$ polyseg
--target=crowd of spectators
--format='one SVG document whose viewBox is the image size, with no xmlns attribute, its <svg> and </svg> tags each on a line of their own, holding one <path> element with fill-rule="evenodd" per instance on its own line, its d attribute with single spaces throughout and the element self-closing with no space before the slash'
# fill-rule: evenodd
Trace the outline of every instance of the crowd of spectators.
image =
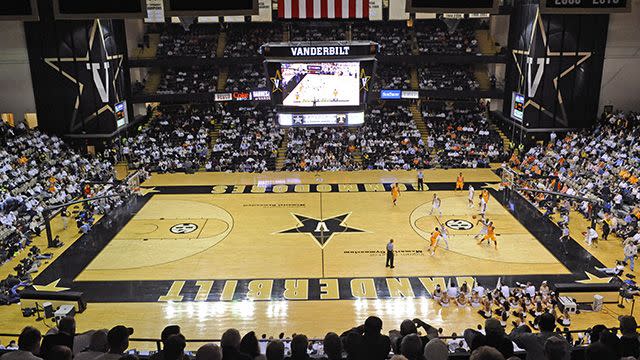
<svg viewBox="0 0 640 360">
<path fill-rule="evenodd" d="M 511 165 L 517 167 L 524 175 L 520 180 L 522 186 L 543 190 L 558 192 L 583 198 L 583 200 L 567 201 L 553 201 L 542 194 L 524 194 L 541 208 L 546 208 L 549 215 L 557 210 L 562 217 L 574 208 L 591 221 L 591 227 L 586 231 L 585 240 L 589 245 L 596 244 L 595 239 L 586 237 L 598 236 L 595 230 L 598 223 L 602 225 L 602 239 L 606 240 L 610 232 L 614 233 L 624 240 L 623 245 L 640 245 L 640 235 L 636 235 L 640 216 L 640 185 L 638 179 L 640 168 L 640 149 L 637 145 L 637 140 L 640 135 L 640 115 L 636 113 L 617 113 L 605 115 L 599 124 L 592 128 L 559 136 L 551 132 L 550 141 L 545 145 L 534 146 L 520 156 L 513 155 L 510 161 Z"/>
<path fill-rule="evenodd" d="M 284 130 L 276 125 L 275 112 L 271 106 L 263 105 L 253 107 L 229 106 L 221 111 L 220 129 L 216 142 L 213 146 L 211 158 L 206 163 L 204 168 L 208 171 L 225 171 L 258 172 L 270 170 L 275 170 L 275 160 L 277 156 L 277 151 L 284 134 Z"/>
<path fill-rule="evenodd" d="M 187 57 L 210 58 L 215 57 L 218 44 L 218 34 L 220 30 L 219 26 L 215 24 L 192 24 L 187 30 L 181 25 L 175 24 L 171 24 L 166 26 L 164 31 L 161 35 L 157 51 L 157 58 Z"/>
<path fill-rule="evenodd" d="M 236 23 L 228 24 L 226 31 L 226 45 L 224 51 L 224 57 L 254 57 L 259 56 L 258 49 L 264 44 L 270 42 L 281 42 L 283 39 L 283 34 L 281 26 L 274 24 L 260 24 L 254 23 L 250 24 Z"/>
<path fill-rule="evenodd" d="M 433 165 L 445 168 L 476 168 L 489 167 L 490 163 L 504 159 L 503 143 L 498 133 L 490 128 L 490 124 L 486 116 L 486 109 L 480 104 L 472 109 L 430 109 L 426 104 L 423 108 L 423 116 L 428 130 L 427 147 L 437 151 L 436 155 L 432 160 Z"/>
<path fill-rule="evenodd" d="M 327 127 L 323 128 L 307 127 L 293 127 L 288 130 L 288 138 L 286 158 L 283 170 L 294 171 L 325 171 L 348 170 L 357 170 L 361 166 L 354 160 L 354 154 L 357 144 L 357 129 L 352 129 L 341 127 Z"/>
<path fill-rule="evenodd" d="M 466 329 L 460 337 L 454 333 L 449 339 L 442 336 L 443 329 L 437 328 L 418 318 L 403 320 L 399 326 L 384 333 L 384 322 L 378 316 L 369 316 L 362 324 L 338 333 L 329 331 L 322 340 L 313 340 L 300 333 L 287 337 L 282 333 L 276 337 L 263 334 L 259 338 L 253 330 L 243 335 L 236 328 L 223 331 L 218 342 L 201 345 L 194 354 L 186 351 L 187 339 L 179 325 L 167 325 L 160 334 L 162 349 L 143 357 L 153 360 L 218 360 L 222 359 L 241 360 L 307 360 L 312 359 L 335 360 L 445 360 L 454 354 L 462 355 L 469 354 L 469 360 L 518 360 L 523 356 L 532 360 L 564 360 L 578 356 L 587 360 L 631 360 L 640 357 L 640 342 L 635 318 L 627 315 L 619 316 L 619 328 L 611 328 L 598 324 L 582 333 L 572 334 L 563 323 L 564 315 L 556 316 L 553 310 L 558 306 L 550 299 L 548 309 L 527 311 L 535 320 L 525 323 L 515 323 L 508 334 L 499 318 L 489 317 L 474 329 Z M 25 327 L 19 336 L 17 345 L 3 350 L 2 360 L 73 360 L 139 360 L 137 350 L 128 351 L 134 329 L 119 324 L 108 330 L 93 330 L 77 333 L 75 318 L 65 316 L 43 336 L 35 327 Z M 510 312 L 511 297 L 497 306 L 504 312 Z M 522 299 L 530 295 L 532 284 L 521 287 Z M 498 300 L 505 288 L 492 291 Z"/>
<path fill-rule="evenodd" d="M 417 21 L 415 27 L 416 38 L 418 49 L 420 54 L 429 55 L 454 55 L 475 54 L 479 53 L 478 46 L 478 42 L 475 36 L 475 29 L 471 26 L 458 26 L 454 29 L 450 29 L 445 23 L 440 20 L 428 20 L 424 21 Z"/>
<path fill-rule="evenodd" d="M 381 54 L 386 55 L 409 55 L 412 53 L 411 36 L 410 29 L 407 27 L 405 22 L 386 22 L 377 24 L 365 23 L 357 23 L 352 26 L 352 40 L 368 40 L 377 42 L 381 48 Z"/>
<path fill-rule="evenodd" d="M 466 91 L 473 91 L 479 88 L 479 83 L 475 78 L 473 70 L 470 67 L 462 65 L 436 64 L 431 64 L 430 66 L 418 67 L 419 85 L 421 90 L 443 90 Z"/>
<path fill-rule="evenodd" d="M 189 68 L 167 68 L 164 72 L 156 93 L 165 95 L 170 94 L 185 94 L 208 93 L 215 92 L 218 84 L 218 73 L 216 69 L 196 67 Z"/>
<path fill-rule="evenodd" d="M 120 147 L 121 152 L 132 168 L 142 168 L 148 171 L 168 172 L 183 171 L 189 172 L 198 170 L 209 156 L 210 132 L 213 128 L 212 122 L 215 112 L 211 105 L 189 105 L 181 106 L 163 106 L 157 110 L 156 114 L 143 128 L 137 135 L 124 139 Z"/>
<path fill-rule="evenodd" d="M 227 76 L 225 91 L 249 91 L 259 89 L 265 89 L 267 84 L 267 80 L 263 70 L 261 70 L 261 65 L 253 64 L 245 64 L 243 65 L 234 65 L 229 67 L 228 78 Z"/>
<path fill-rule="evenodd" d="M 291 41 L 324 41 L 347 40 L 347 36 L 346 27 L 339 25 L 339 23 L 328 23 L 316 23 L 312 26 L 302 23 L 297 23 L 291 26 Z"/>
<path fill-rule="evenodd" d="M 429 156 L 421 135 L 414 122 L 410 111 L 405 105 L 377 106 L 367 113 L 364 125 L 359 130 L 360 134 L 360 142 L 359 147 L 362 153 L 363 167 L 367 169 L 402 169 L 407 170 L 417 168 L 429 167 Z"/>
<path fill-rule="evenodd" d="M 89 232 L 94 222 L 94 214 L 103 214 L 123 203 L 126 198 L 125 190 L 114 184 L 113 158 L 109 156 L 96 156 L 86 157 L 78 153 L 56 136 L 49 136 L 37 130 L 27 129 L 22 122 L 15 127 L 0 122 L 0 265 L 16 256 L 21 250 L 29 248 L 29 252 L 14 269 L 17 272 L 0 282 L 0 305 L 18 301 L 16 287 L 31 283 L 30 274 L 37 270 L 41 260 L 51 256 L 40 253 L 40 249 L 30 244 L 32 236 L 40 236 L 44 227 L 46 209 L 67 203 L 81 196 L 102 196 L 123 195 L 116 197 L 85 203 L 83 209 L 72 212 L 68 209 L 62 209 L 64 229 L 68 227 L 68 220 L 71 215 L 75 215 L 78 231 L 84 233 Z M 95 182 L 110 183 L 91 187 L 85 182 Z M 52 245 L 63 246 L 59 239 L 54 239 Z M 80 209 L 81 205 L 75 205 Z"/>
<path fill-rule="evenodd" d="M 394 89 L 407 90 L 411 88 L 409 70 L 408 72 L 408 67 L 400 65 L 381 65 L 376 68 L 376 79 L 373 84 L 373 90 L 388 89 Z"/>
</svg>

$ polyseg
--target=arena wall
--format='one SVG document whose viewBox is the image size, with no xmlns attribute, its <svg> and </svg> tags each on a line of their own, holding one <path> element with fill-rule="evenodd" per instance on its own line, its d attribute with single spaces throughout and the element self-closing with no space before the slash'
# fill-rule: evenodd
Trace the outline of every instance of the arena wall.
<svg viewBox="0 0 640 360">
<path fill-rule="evenodd" d="M 2 21 L 0 24 L 0 43 L 4 45 L 0 55 L 0 81 L 3 85 L 0 89 L 0 112 L 9 112 L 14 113 L 15 119 L 19 120 L 23 119 L 23 114 L 36 111 L 33 91 L 23 23 L 19 21 Z"/>
<path fill-rule="evenodd" d="M 624 14 L 611 14 L 610 20 L 603 72 L 599 111 L 602 112 L 604 105 L 613 105 L 615 109 L 628 110 L 638 110 L 640 106 L 640 74 L 638 70 L 640 66 L 640 22 L 640 0 L 634 0 L 632 6 L 632 13 Z"/>
</svg>

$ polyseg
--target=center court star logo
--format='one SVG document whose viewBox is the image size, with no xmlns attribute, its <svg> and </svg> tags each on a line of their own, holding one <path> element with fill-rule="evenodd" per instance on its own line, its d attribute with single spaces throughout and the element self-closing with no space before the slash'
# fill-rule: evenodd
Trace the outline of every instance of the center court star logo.
<svg viewBox="0 0 640 360">
<path fill-rule="evenodd" d="M 580 68 L 580 65 L 586 61 L 592 56 L 592 52 L 567 51 L 561 52 L 551 51 L 539 8 L 536 10 L 535 18 L 532 24 L 531 33 L 527 49 L 513 49 L 512 53 L 519 75 L 518 92 L 524 93 L 527 99 L 523 109 L 532 106 L 553 119 L 559 118 L 564 124 L 568 126 L 568 120 L 563 98 L 559 83 L 561 79 Z M 551 81 L 557 95 L 557 99 L 561 113 L 556 115 L 544 106 L 545 102 L 543 95 L 538 96 L 538 91 L 541 87 L 541 82 Z M 544 75 L 546 70 L 550 71 L 557 76 L 552 78 Z"/>
<path fill-rule="evenodd" d="M 349 227 L 345 223 L 351 213 L 347 213 L 324 219 L 318 219 L 297 214 L 290 214 L 299 222 L 297 227 L 282 231 L 278 234 L 295 234 L 299 233 L 304 234 L 308 234 L 315 239 L 322 248 L 330 241 L 335 234 L 344 233 L 362 233 L 366 231 L 360 229 Z"/>
</svg>

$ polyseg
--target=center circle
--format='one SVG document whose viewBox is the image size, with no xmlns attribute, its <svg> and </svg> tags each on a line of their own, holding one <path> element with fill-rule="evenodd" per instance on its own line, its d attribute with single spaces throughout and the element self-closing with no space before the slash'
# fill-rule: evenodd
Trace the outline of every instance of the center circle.
<svg viewBox="0 0 640 360">
<path fill-rule="evenodd" d="M 176 224 L 171 227 L 170 231 L 175 234 L 188 234 L 193 232 L 197 230 L 198 228 L 197 224 L 191 223 L 179 223 L 181 224 Z"/>
<path fill-rule="evenodd" d="M 474 226 L 472 223 L 466 220 L 460 219 L 451 219 L 447 221 L 446 220 L 445 225 L 448 227 L 454 230 L 469 230 L 473 228 Z"/>
</svg>

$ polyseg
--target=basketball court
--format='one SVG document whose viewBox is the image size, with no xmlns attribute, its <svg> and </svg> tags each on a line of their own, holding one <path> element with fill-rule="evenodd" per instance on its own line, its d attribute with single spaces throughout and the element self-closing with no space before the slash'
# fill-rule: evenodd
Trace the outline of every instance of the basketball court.
<svg viewBox="0 0 640 360">
<path fill-rule="evenodd" d="M 428 317 L 435 324 L 446 327 L 449 322 L 457 324 L 453 332 L 482 321 L 473 308 L 444 309 L 428 298 L 436 284 L 474 282 L 493 289 L 499 282 L 513 285 L 516 281 L 601 283 L 610 281 L 592 269 L 603 264 L 576 240 L 569 244 L 570 255 L 564 255 L 557 240 L 557 226 L 524 200 L 512 201 L 500 189 L 500 178 L 490 169 L 465 170 L 465 191 L 453 191 L 458 170 L 425 170 L 425 191 L 417 191 L 416 172 L 363 171 L 359 172 L 234 174 L 224 173 L 156 174 L 141 186 L 142 195 L 124 208 L 98 222 L 92 232 L 75 240 L 75 229 L 62 231 L 59 218 L 52 223 L 54 233 L 65 237 L 66 247 L 54 251 L 55 259 L 40 270 L 34 282 L 38 288 L 51 291 L 82 291 L 90 306 L 79 318 L 80 328 L 92 328 L 93 324 L 127 323 L 142 330 L 139 336 L 154 337 L 154 331 L 169 322 L 183 325 L 192 338 L 209 338 L 231 326 L 253 328 L 260 322 L 259 331 L 275 335 L 281 331 L 301 331 L 320 338 L 326 331 L 350 327 L 375 312 L 392 326 L 405 318 Z M 477 198 L 482 188 L 491 192 L 486 216 L 496 227 L 498 249 L 486 244 L 478 245 L 474 236 L 480 232 Z M 440 246 L 432 257 L 428 252 L 430 233 L 437 227 L 445 226 L 450 234 L 449 249 Z M 607 305 L 608 311 L 577 316 L 579 322 L 614 322 L 618 310 Z M 392 237 L 395 242 L 395 269 L 385 267 L 385 246 Z M 442 216 L 429 215 L 434 192 L 442 199 Z M 397 182 L 402 190 L 396 207 L 391 202 L 390 185 Z M 468 208 L 468 184 L 476 188 L 475 208 Z M 0 309 L 9 318 L 19 318 L 19 309 L 14 306 Z M 332 320 L 320 323 L 314 320 L 320 313 L 332 314 Z M 609 264 L 616 256 L 598 256 Z M 185 323 L 197 316 L 199 325 Z M 16 322 L 16 331 L 25 324 Z"/>
</svg>

